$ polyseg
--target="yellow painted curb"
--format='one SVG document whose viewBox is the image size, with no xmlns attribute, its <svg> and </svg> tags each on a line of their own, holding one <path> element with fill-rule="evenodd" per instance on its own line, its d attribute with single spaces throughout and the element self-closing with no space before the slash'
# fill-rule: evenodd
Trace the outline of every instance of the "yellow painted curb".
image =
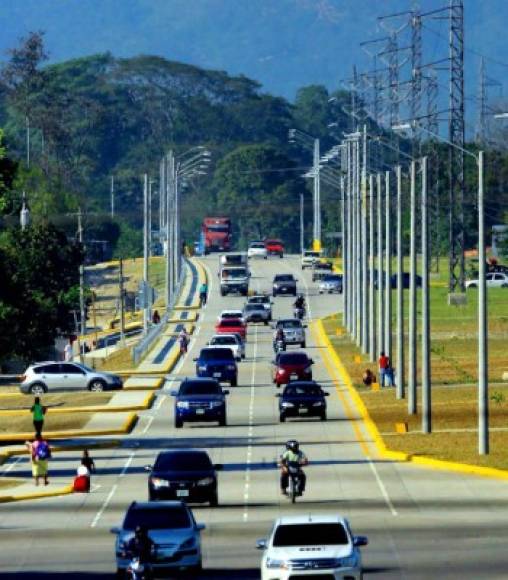
<svg viewBox="0 0 508 580">
<path fill-rule="evenodd" d="M 0 503 L 7 503 L 19 501 L 31 500 L 58 496 L 72 494 L 74 490 L 72 485 L 68 485 L 68 486 L 52 490 L 43 491 L 23 494 L 15 495 L 0 495 Z"/>
<path fill-rule="evenodd" d="M 481 476 L 499 479 L 508 480 L 508 470 L 478 466 L 450 461 L 434 459 L 424 456 L 407 454 L 403 452 L 395 451 L 388 449 L 374 422 L 371 418 L 366 407 L 354 386 L 349 375 L 324 330 L 321 318 L 315 324 L 316 331 L 320 340 L 326 346 L 327 351 L 348 391 L 353 402 L 360 414 L 367 430 L 373 441 L 380 456 L 395 461 L 406 462 L 436 470 L 450 471 L 464 474 Z"/>
</svg>

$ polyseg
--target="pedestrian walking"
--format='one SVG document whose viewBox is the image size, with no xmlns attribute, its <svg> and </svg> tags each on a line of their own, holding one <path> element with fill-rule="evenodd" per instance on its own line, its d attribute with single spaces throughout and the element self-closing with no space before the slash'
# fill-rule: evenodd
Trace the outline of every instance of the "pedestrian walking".
<svg viewBox="0 0 508 580">
<path fill-rule="evenodd" d="M 185 328 L 184 326 L 180 333 L 178 339 L 180 346 L 180 353 L 183 354 L 187 353 L 189 339 Z"/>
<path fill-rule="evenodd" d="M 200 303 L 200 307 L 204 306 L 207 302 L 207 300 L 208 286 L 206 282 L 203 282 L 200 287 L 199 294 Z"/>
<path fill-rule="evenodd" d="M 64 360 L 67 362 L 72 360 L 73 356 L 73 351 L 72 344 L 69 342 L 65 345 L 64 350 Z"/>
<path fill-rule="evenodd" d="M 35 435 L 41 435 L 43 427 L 45 415 L 47 411 L 47 407 L 43 406 L 40 401 L 40 397 L 36 396 L 33 404 L 30 410 L 32 414 L 34 428 L 35 430 Z"/>
<path fill-rule="evenodd" d="M 387 381 L 389 386 L 393 386 L 393 383 L 391 369 L 391 365 L 389 357 L 385 355 L 384 350 L 380 353 L 379 362 L 379 368 L 381 387 L 385 387 L 385 381 Z"/>
<path fill-rule="evenodd" d="M 36 486 L 39 486 L 39 481 L 42 477 L 45 486 L 49 484 L 48 476 L 48 461 L 51 457 L 51 450 L 48 442 L 44 440 L 41 434 L 37 434 L 33 442 L 28 441 L 25 443 L 31 455 L 32 471 Z"/>
<path fill-rule="evenodd" d="M 93 459 L 89 454 L 89 452 L 86 448 L 83 452 L 81 460 L 81 465 L 83 465 L 88 469 L 89 473 L 95 473 L 96 471 L 95 463 Z"/>
</svg>

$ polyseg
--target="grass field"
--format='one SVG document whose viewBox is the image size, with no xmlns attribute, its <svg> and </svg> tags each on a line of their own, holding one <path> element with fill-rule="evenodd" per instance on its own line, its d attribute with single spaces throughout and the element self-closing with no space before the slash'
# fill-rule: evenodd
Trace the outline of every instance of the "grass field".
<svg viewBox="0 0 508 580">
<path fill-rule="evenodd" d="M 432 408 L 433 434 L 427 435 L 421 434 L 421 415 L 407 415 L 407 400 L 397 400 L 393 387 L 375 393 L 362 384 L 362 374 L 366 368 L 371 368 L 377 375 L 377 366 L 361 356 L 358 348 L 350 341 L 341 325 L 342 317 L 338 315 L 324 319 L 325 329 L 376 425 L 381 433 L 388 448 L 414 455 L 425 455 L 435 458 L 508 469 L 508 455 L 506 451 L 508 444 L 508 384 L 490 385 L 491 454 L 481 457 L 477 454 L 477 391 L 475 385 L 467 385 L 476 377 L 476 340 L 450 337 L 441 341 L 445 349 L 436 353 L 436 340 L 432 340 Z M 497 360 L 506 368 L 508 361 L 505 341 L 490 339 L 490 362 Z M 396 422 L 407 422 L 409 427 L 408 434 L 396 434 L 395 427 Z M 499 373 L 491 368 L 490 377 L 498 377 Z M 358 355 L 361 362 L 356 362 Z M 418 405 L 420 411 L 420 399 Z"/>
<path fill-rule="evenodd" d="M 3 491 L 14 488 L 26 482 L 23 481 L 4 478 L 5 479 L 0 479 L 0 491 Z"/>
<path fill-rule="evenodd" d="M 79 393 L 69 393 L 47 394 L 41 397 L 42 404 L 47 406 L 56 405 L 60 407 L 76 407 L 107 404 L 111 399 L 114 393 L 108 392 L 99 393 L 91 392 L 81 392 Z M 14 394 L 8 397 L 0 398 L 0 410 L 11 409 L 28 409 L 32 406 L 34 397 L 22 394 L 14 395 Z"/>
<path fill-rule="evenodd" d="M 61 413 L 57 414 L 48 414 L 45 419 L 43 432 L 62 430 L 81 429 L 91 419 L 93 413 Z M 34 429 L 31 415 L 16 415 L 14 416 L 2 416 L 0 423 L 0 434 L 12 434 L 28 432 L 33 432 Z"/>
</svg>

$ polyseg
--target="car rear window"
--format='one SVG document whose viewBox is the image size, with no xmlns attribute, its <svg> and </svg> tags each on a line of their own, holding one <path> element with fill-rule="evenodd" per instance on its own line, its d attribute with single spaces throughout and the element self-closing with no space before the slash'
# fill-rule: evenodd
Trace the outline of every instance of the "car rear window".
<svg viewBox="0 0 508 580">
<path fill-rule="evenodd" d="M 196 471 L 201 471 L 211 469 L 212 465 L 210 459 L 206 453 L 202 452 L 187 452 L 183 453 L 165 453 L 158 456 L 153 470 Z"/>
<path fill-rule="evenodd" d="M 256 304 L 250 303 L 245 305 L 245 310 L 247 311 L 264 310 L 262 304 Z"/>
<path fill-rule="evenodd" d="M 304 546 L 319 545 L 347 545 L 349 541 L 347 533 L 343 525 L 339 523 L 311 523 L 307 524 L 302 524 L 282 525 L 278 526 L 274 536 L 273 545 L 275 547 Z"/>
<path fill-rule="evenodd" d="M 269 301 L 269 297 L 264 297 L 260 296 L 262 297 L 253 297 L 249 298 L 249 303 L 256 304 L 261 304 L 268 303 Z"/>
<path fill-rule="evenodd" d="M 300 321 L 295 319 L 296 320 L 289 320 L 279 321 L 278 325 L 276 326 L 280 326 L 285 329 L 290 328 L 301 328 L 302 326 L 301 322 Z"/>
<path fill-rule="evenodd" d="M 230 319 L 241 318 L 242 314 L 242 312 L 223 312 L 221 315 L 221 319 Z"/>
<path fill-rule="evenodd" d="M 265 247 L 264 243 L 252 243 L 250 246 L 251 248 L 262 249 Z"/>
<path fill-rule="evenodd" d="M 293 276 L 289 274 L 285 275 L 276 275 L 274 279 L 274 281 L 279 282 L 290 281 L 294 281 Z"/>
<path fill-rule="evenodd" d="M 322 279 L 326 282 L 340 282 L 342 279 L 343 278 L 339 275 L 327 275 Z"/>
<path fill-rule="evenodd" d="M 308 384 L 296 385 L 293 384 L 287 387 L 284 391 L 284 396 L 297 396 L 301 395 L 310 396 L 321 396 L 322 392 L 321 388 L 317 385 Z"/>
<path fill-rule="evenodd" d="M 180 506 L 168 507 L 156 506 L 158 507 L 150 508 L 139 507 L 131 509 L 127 512 L 124 523 L 124 529 L 129 530 L 134 530 L 138 525 L 143 526 L 150 530 L 159 529 L 179 529 L 191 527 L 191 522 L 188 511 Z"/>
<path fill-rule="evenodd" d="M 284 353 L 279 356 L 279 363 L 288 365 L 297 364 L 306 364 L 309 360 L 306 354 L 302 353 Z"/>
<path fill-rule="evenodd" d="M 226 360 L 234 358 L 232 352 L 231 348 L 216 348 L 212 349 L 202 349 L 199 358 L 202 360 L 221 360 L 226 359 Z"/>
<path fill-rule="evenodd" d="M 232 336 L 220 336 L 212 338 L 211 343 L 211 344 L 216 345 L 236 345 L 237 343 L 236 339 Z"/>
<path fill-rule="evenodd" d="M 232 318 L 230 319 L 224 320 L 220 322 L 220 326 L 223 327 L 241 327 L 242 325 L 242 321 L 237 318 Z"/>
<path fill-rule="evenodd" d="M 197 382 L 190 382 L 182 383 L 179 391 L 179 395 L 193 395 L 222 394 L 222 390 L 219 383 L 211 382 L 201 382 L 195 381 Z"/>
</svg>

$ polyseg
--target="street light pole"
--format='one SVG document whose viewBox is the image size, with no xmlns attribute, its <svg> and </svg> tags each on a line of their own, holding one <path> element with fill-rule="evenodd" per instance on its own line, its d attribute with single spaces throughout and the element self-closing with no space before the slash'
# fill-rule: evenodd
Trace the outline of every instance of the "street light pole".
<svg viewBox="0 0 508 580">
<path fill-rule="evenodd" d="M 376 362 L 376 319 L 375 296 L 374 271 L 375 251 L 375 227 L 374 198 L 375 194 L 374 189 L 374 174 L 369 175 L 369 271 L 369 355 L 372 362 Z"/>
<path fill-rule="evenodd" d="M 378 328 L 378 338 L 377 340 L 379 353 L 384 351 L 384 320 L 383 271 L 383 239 L 382 216 L 382 177 L 381 173 L 377 173 L 377 186 L 376 190 L 377 196 L 377 274 L 376 278 L 377 284 L 377 300 L 378 310 L 377 314 Z"/>
<path fill-rule="evenodd" d="M 417 267 L 416 258 L 416 162 L 412 160 L 411 165 L 410 206 L 410 278 L 409 301 L 409 350 L 408 413 L 412 415 L 417 414 L 417 347 L 416 343 L 417 323 L 416 277 L 416 271 Z"/>
<path fill-rule="evenodd" d="M 317 251 L 321 251 L 321 234 L 320 211 L 320 143 L 319 139 L 314 139 L 314 161 L 313 165 L 314 187 L 314 194 L 313 198 L 314 208 L 313 241 L 313 249 Z"/>
<path fill-rule="evenodd" d="M 489 454 L 489 417 L 488 376 L 488 344 L 487 335 L 488 329 L 487 308 L 486 261 L 484 210 L 484 151 L 479 151 L 477 160 L 478 168 L 478 250 L 479 266 L 478 311 L 478 382 L 478 407 L 479 411 L 478 424 L 478 448 L 481 455 Z"/>
<path fill-rule="evenodd" d="M 430 313 L 429 290 L 429 255 L 428 232 L 428 206 L 427 183 L 427 157 L 423 157 L 421 161 L 422 167 L 422 189 L 421 208 L 422 232 L 421 236 L 422 252 L 422 431 L 425 433 L 431 433 L 432 429 L 431 397 L 431 376 L 430 353 Z"/>
<path fill-rule="evenodd" d="M 362 277 L 362 292 L 361 315 L 361 333 L 362 351 L 364 354 L 368 352 L 369 344 L 368 308 L 369 290 L 367 275 L 368 262 L 367 257 L 367 164 L 367 128 L 364 124 L 362 139 L 362 151 L 363 155 L 362 162 L 361 187 L 361 195 L 362 243 L 361 269 Z"/>
<path fill-rule="evenodd" d="M 352 295 L 353 291 L 352 286 L 352 275 L 353 271 L 352 260 L 352 213 L 351 209 L 352 193 L 351 183 L 352 169 L 351 161 L 352 157 L 352 144 L 348 140 L 347 145 L 347 177 L 346 200 L 346 227 L 347 231 L 346 250 L 347 266 L 345 304 L 346 318 L 346 329 L 351 335 L 352 329 Z"/>
<path fill-rule="evenodd" d="M 113 220 L 115 211 L 114 188 L 114 177 L 112 174 L 110 184 L 110 207 L 111 217 Z"/>
<path fill-rule="evenodd" d="M 402 170 L 400 165 L 396 167 L 397 205 L 397 370 L 396 393 L 397 399 L 403 399 L 405 395 L 405 371 L 404 347 L 405 343 L 404 336 L 404 314 L 403 285 L 403 259 L 402 236 Z"/>
<path fill-rule="evenodd" d="M 148 182 L 148 176 L 145 172 L 143 180 L 143 229 L 143 279 L 142 283 L 143 287 L 143 333 L 146 335 L 148 331 L 149 313 L 150 309 L 148 293 L 149 289 L 148 280 L 148 191 L 149 187 Z"/>
<path fill-rule="evenodd" d="M 357 138 L 355 141 L 355 162 L 356 166 L 355 177 L 355 188 L 356 210 L 355 216 L 356 224 L 356 313 L 356 345 L 361 348 L 362 340 L 362 277 L 362 235 L 361 220 L 362 204 L 360 186 L 360 142 Z"/>
<path fill-rule="evenodd" d="M 385 330 L 384 347 L 385 353 L 391 360 L 392 354 L 392 306 L 391 297 L 392 299 L 391 286 L 392 259 L 391 250 L 392 241 L 391 222 L 390 171 L 385 171 L 385 247 L 386 249 L 385 260 Z"/>
<path fill-rule="evenodd" d="M 300 249 L 301 255 L 303 255 L 304 249 L 304 195 L 302 191 L 300 194 Z M 343 199 L 342 197 L 342 201 L 343 203 Z"/>
</svg>

